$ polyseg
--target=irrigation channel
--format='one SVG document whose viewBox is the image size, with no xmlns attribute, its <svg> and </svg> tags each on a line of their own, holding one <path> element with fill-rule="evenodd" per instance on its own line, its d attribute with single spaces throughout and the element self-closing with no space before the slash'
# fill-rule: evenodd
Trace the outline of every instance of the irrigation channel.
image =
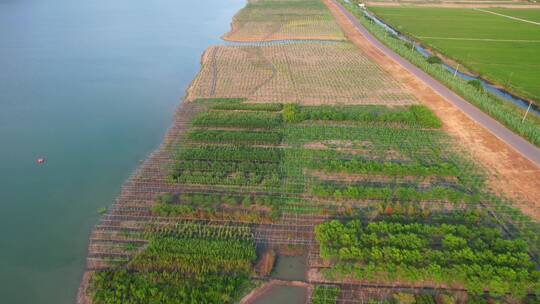
<svg viewBox="0 0 540 304">
<path fill-rule="evenodd" d="M 232 16 L 246 4 L 244 0 L 223 1 L 215 0 L 193 1 L 160 0 L 148 2 L 118 1 L 76 1 L 58 0 L 44 1 L 29 0 L 25 1 L 0 1 L 0 185 L 0 227 L 3 232 L 0 242 L 0 303 L 39 304 L 73 304 L 85 264 L 89 234 L 98 217 L 98 208 L 110 206 L 123 182 L 147 155 L 158 146 L 187 87 L 199 69 L 201 53 L 209 46 L 221 42 L 219 38 L 228 28 Z M 36 164 L 37 157 L 45 157 L 44 165 Z"/>
<path fill-rule="evenodd" d="M 479 80 L 485 90 L 505 101 L 510 102 L 519 107 L 525 110 L 529 109 L 529 113 L 540 117 L 540 108 L 537 106 L 510 93 L 503 89 L 498 87 L 479 77 L 470 75 L 459 70 L 459 67 L 453 67 L 443 62 L 441 65 L 451 73 L 467 81 L 475 80 Z M 428 50 L 412 39 L 398 31 L 365 9 L 357 8 L 359 10 L 368 18 L 372 20 L 376 24 L 384 28 L 388 32 L 403 41 L 409 43 L 423 56 L 427 58 L 433 54 Z"/>
</svg>

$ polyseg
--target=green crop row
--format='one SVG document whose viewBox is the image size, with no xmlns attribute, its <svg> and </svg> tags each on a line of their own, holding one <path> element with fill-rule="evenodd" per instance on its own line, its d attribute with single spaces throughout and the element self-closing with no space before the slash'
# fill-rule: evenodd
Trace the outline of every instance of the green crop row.
<svg viewBox="0 0 540 304">
<path fill-rule="evenodd" d="M 192 122 L 194 126 L 203 127 L 225 127 L 248 128 L 258 128 L 269 129 L 281 126 L 282 122 L 282 117 L 280 113 L 257 112 L 204 112 L 197 115 Z"/>
<path fill-rule="evenodd" d="M 246 160 L 250 161 L 271 162 L 279 162 L 281 158 L 282 152 L 280 148 L 261 148 L 245 146 L 199 146 L 197 147 L 182 147 L 178 152 L 176 156 L 176 160 L 210 160 L 233 161 L 242 161 Z"/>
<path fill-rule="evenodd" d="M 216 161 L 194 160 L 180 161 L 176 165 L 176 169 L 179 176 L 184 172 L 189 171 L 189 172 L 200 171 L 204 172 L 209 171 L 226 174 L 234 172 L 269 173 L 277 173 L 279 170 L 279 164 L 253 161 L 243 161 L 239 162 L 233 161 L 229 162 L 225 161 Z"/>
<path fill-rule="evenodd" d="M 251 269 L 252 263 L 257 258 L 253 244 L 249 241 L 229 239 L 228 240 L 193 238 L 185 238 L 154 236 L 150 241 L 143 252 L 135 256 L 128 264 L 128 268 L 140 271 L 171 271 L 194 275 L 200 275 L 210 273 L 249 273 Z"/>
<path fill-rule="evenodd" d="M 378 174 L 386 176 L 458 176 L 460 173 L 459 169 L 453 164 L 449 163 L 440 163 L 426 166 L 421 164 L 412 163 L 381 162 L 365 160 L 312 160 L 308 168 L 322 170 L 326 172 L 337 172 L 353 174 Z"/>
<path fill-rule="evenodd" d="M 216 103 L 232 103 L 234 104 L 243 102 L 247 100 L 246 98 L 199 98 L 192 101 L 195 103 L 211 103 L 209 104 Z"/>
<path fill-rule="evenodd" d="M 208 274 L 187 279 L 183 273 L 167 272 L 140 272 L 121 269 L 117 270 L 110 270 L 98 271 L 93 275 L 90 288 L 93 304 L 130 304 L 153 303 L 167 304 L 188 303 L 235 303 L 245 289 L 249 288 L 249 280 L 247 275 L 238 275 L 234 276 L 226 275 Z"/>
<path fill-rule="evenodd" d="M 341 290 L 337 287 L 323 286 L 316 286 L 313 291 L 313 294 L 311 299 L 311 303 L 314 304 L 333 304 L 337 303 Z"/>
<path fill-rule="evenodd" d="M 226 102 L 222 103 L 217 103 L 211 105 L 210 109 L 215 110 L 233 110 L 254 111 L 265 111 L 274 112 L 281 111 L 283 107 L 283 104 L 273 103 L 235 103 Z"/>
<path fill-rule="evenodd" d="M 211 172 L 193 171 L 183 171 L 179 174 L 173 175 L 173 180 L 178 183 L 180 183 L 214 185 L 225 185 L 248 186 L 276 187 L 280 185 L 280 176 L 278 173 L 258 172 L 243 171 L 229 172 L 209 171 Z"/>
<path fill-rule="evenodd" d="M 398 123 L 410 126 L 425 128 L 441 128 L 441 121 L 428 109 L 425 106 L 417 105 L 398 107 L 391 107 L 372 105 L 354 106 L 330 106 L 326 105 L 320 106 L 301 106 L 294 104 L 288 104 L 284 106 L 283 117 L 286 122 L 294 123 L 309 120 L 336 121 L 372 122 L 389 123 Z"/>
<path fill-rule="evenodd" d="M 248 240 L 253 237 L 250 227 L 241 225 L 240 226 L 230 225 L 215 225 L 217 226 L 191 222 L 177 222 L 164 225 L 153 223 L 149 223 L 145 230 L 145 237 L 150 238 L 156 235 L 167 237 L 171 236 L 185 238 L 197 238 L 220 239 L 241 239 Z"/>
<path fill-rule="evenodd" d="M 278 205 L 282 203 L 282 198 L 278 196 L 264 195 L 263 194 L 253 195 L 248 193 L 246 194 L 208 193 L 182 193 L 176 196 L 173 196 L 169 194 L 163 195 L 158 198 L 156 206 L 185 206 L 209 208 L 224 204 L 231 206 L 240 205 L 248 207 L 253 204 L 268 206 Z"/>
<path fill-rule="evenodd" d="M 426 190 L 419 190 L 415 188 L 403 187 L 392 188 L 388 186 L 384 187 L 360 186 L 351 186 L 341 187 L 331 184 L 320 184 L 315 184 L 311 186 L 311 193 L 313 196 L 338 200 L 346 200 L 350 199 L 357 200 L 375 200 L 390 201 L 394 200 L 407 202 L 408 201 L 414 202 L 429 201 L 447 201 L 451 203 L 465 203 L 470 204 L 480 202 L 480 194 L 470 194 L 450 188 L 438 186 L 430 188 Z"/>
<path fill-rule="evenodd" d="M 278 132 L 268 132 L 246 131 L 215 130 L 191 130 L 186 136 L 187 140 L 208 143 L 222 143 L 243 144 L 276 145 L 281 143 L 282 138 L 282 134 Z"/>
</svg>

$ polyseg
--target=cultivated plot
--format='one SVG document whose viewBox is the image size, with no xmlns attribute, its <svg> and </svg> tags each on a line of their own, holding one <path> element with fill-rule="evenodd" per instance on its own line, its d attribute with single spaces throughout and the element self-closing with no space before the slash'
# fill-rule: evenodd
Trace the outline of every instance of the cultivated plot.
<svg viewBox="0 0 540 304">
<path fill-rule="evenodd" d="M 386 73 L 349 43 L 337 43 L 333 44 L 299 44 L 260 46 L 222 46 L 209 48 L 203 57 L 202 69 L 189 90 L 188 99 L 218 97 L 246 97 L 250 100 L 264 102 L 280 102 L 284 101 L 305 104 L 370 104 L 403 105 L 416 103 L 415 99 Z"/>
<path fill-rule="evenodd" d="M 480 74 L 485 78 L 503 86 L 520 95 L 538 102 L 540 98 L 540 65 L 540 25 L 532 23 L 540 17 L 540 9 L 529 9 L 524 12 L 517 9 L 465 9 L 443 8 L 399 7 L 371 7 L 372 11 L 397 29 L 418 39 L 437 51 L 460 62 L 471 70 Z"/>
<path fill-rule="evenodd" d="M 224 38 L 231 41 L 261 41 L 303 39 L 309 40 L 311 39 L 318 40 L 344 40 L 345 38 L 339 27 L 323 3 L 319 0 L 295 0 L 291 1 L 275 0 L 260 0 L 258 1 L 249 1 L 247 6 L 243 9 L 234 17 L 231 31 Z"/>
<path fill-rule="evenodd" d="M 177 300 L 215 303 L 217 296 L 224 303 L 232 303 L 251 287 L 250 281 L 267 278 L 272 266 L 260 267 L 268 250 L 292 250 L 306 253 L 309 269 L 307 283 L 319 286 L 312 296 L 313 304 L 322 299 L 350 299 L 362 284 L 391 289 L 393 295 L 404 283 L 421 297 L 445 296 L 457 299 L 457 291 L 473 297 L 482 295 L 484 286 L 490 296 L 516 300 L 538 289 L 534 258 L 540 249 L 538 227 L 486 191 L 481 171 L 457 149 L 442 131 L 440 121 L 424 106 L 300 106 L 296 104 L 250 103 L 242 99 L 198 99 L 183 105 L 164 146 L 150 158 L 124 188 L 118 202 L 94 230 L 89 249 L 87 283 L 82 288 L 94 303 L 112 303 L 116 300 L 173 303 Z M 423 287 L 438 288 L 426 295 Z M 519 274 L 508 273 L 508 268 L 519 269 Z M 357 296 L 354 303 L 369 299 Z"/>
</svg>

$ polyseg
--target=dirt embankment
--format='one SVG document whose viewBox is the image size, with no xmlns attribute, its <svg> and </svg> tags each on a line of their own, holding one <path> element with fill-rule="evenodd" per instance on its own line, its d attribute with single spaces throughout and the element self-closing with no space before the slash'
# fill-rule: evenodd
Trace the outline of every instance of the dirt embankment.
<svg viewBox="0 0 540 304">
<path fill-rule="evenodd" d="M 407 70 L 398 63 L 386 56 L 366 39 L 361 33 L 356 30 L 354 25 L 339 9 L 331 0 L 323 0 L 347 36 L 357 47 L 407 88 L 424 104 L 430 108 L 443 121 L 443 130 L 452 136 L 457 143 L 471 152 L 472 156 L 490 172 L 488 185 L 496 191 L 516 200 L 519 208 L 526 214 L 540 221 L 540 169 L 512 148 L 466 116 L 463 112 L 454 106 Z"/>
</svg>

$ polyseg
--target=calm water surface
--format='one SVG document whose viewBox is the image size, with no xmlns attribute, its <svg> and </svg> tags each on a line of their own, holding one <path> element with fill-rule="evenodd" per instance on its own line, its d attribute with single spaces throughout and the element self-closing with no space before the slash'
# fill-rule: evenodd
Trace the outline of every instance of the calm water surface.
<svg viewBox="0 0 540 304">
<path fill-rule="evenodd" d="M 198 70 L 201 54 L 208 45 L 219 42 L 220 35 L 227 31 L 231 18 L 244 4 L 244 0 L 201 0 L 197 1 L 175 0 L 134 1 L 120 0 L 0 0 L 0 293 L 0 303 L 72 303 L 83 271 L 88 235 L 98 216 L 96 210 L 100 207 L 110 205 L 123 182 L 146 155 L 158 146 L 185 89 Z M 38 166 L 34 161 L 40 156 L 46 156 L 46 165 Z"/>
</svg>

